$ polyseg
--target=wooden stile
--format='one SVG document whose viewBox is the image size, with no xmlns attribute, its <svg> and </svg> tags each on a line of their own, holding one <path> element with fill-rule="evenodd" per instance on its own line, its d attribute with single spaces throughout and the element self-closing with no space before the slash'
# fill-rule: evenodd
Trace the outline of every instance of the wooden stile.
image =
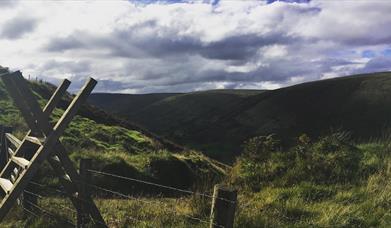
<svg viewBox="0 0 391 228">
<path fill-rule="evenodd" d="M 23 77 L 20 72 L 2 74 L 1 76 L 8 92 L 15 104 L 19 109 L 27 124 L 31 129 L 23 140 L 20 141 L 11 135 L 6 136 L 16 148 L 15 152 L 10 148 L 12 156 L 0 173 L 0 185 L 6 194 L 0 204 L 0 221 L 2 220 L 33 177 L 37 170 L 44 160 L 47 160 L 54 170 L 60 181 L 77 210 L 83 205 L 86 211 L 92 218 L 96 225 L 100 227 L 107 227 L 98 209 L 90 196 L 84 196 L 83 199 L 77 197 L 81 189 L 80 182 L 80 177 L 73 165 L 59 139 L 67 126 L 76 114 L 81 105 L 85 102 L 90 93 L 91 93 L 97 82 L 93 79 L 88 80 L 77 96 L 72 101 L 55 126 L 52 126 L 49 121 L 49 116 L 63 96 L 71 81 L 64 80 L 54 93 L 43 110 L 40 107 L 38 102 L 31 91 L 26 81 Z M 29 160 L 21 156 L 26 147 L 35 151 Z M 13 184 L 9 179 L 13 178 Z M 15 168 L 18 173 L 15 175 Z"/>
</svg>

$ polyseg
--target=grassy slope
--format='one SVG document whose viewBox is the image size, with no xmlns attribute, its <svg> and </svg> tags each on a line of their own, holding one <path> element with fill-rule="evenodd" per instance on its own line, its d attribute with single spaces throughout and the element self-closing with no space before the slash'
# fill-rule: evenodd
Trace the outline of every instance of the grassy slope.
<svg viewBox="0 0 391 228">
<path fill-rule="evenodd" d="M 371 167 L 370 173 L 355 181 L 336 184 L 318 184 L 307 181 L 286 186 L 282 186 L 271 183 L 262 183 L 262 188 L 258 191 L 249 191 L 239 185 L 239 201 L 235 219 L 235 227 L 255 228 L 266 227 L 390 227 L 391 223 L 390 209 L 391 201 L 391 158 L 389 145 L 378 142 L 358 145 L 359 152 L 364 155 L 360 165 L 364 169 Z M 210 227 L 206 224 L 191 220 L 189 216 L 202 218 L 207 221 L 210 204 L 210 199 L 197 199 L 196 197 L 168 198 L 156 196 L 156 197 L 138 198 L 134 200 L 108 199 L 98 199 L 97 203 L 110 227 Z M 38 203 L 52 209 L 56 208 L 63 217 L 71 218 L 72 214 L 68 211 L 63 209 L 60 205 L 71 207 L 69 201 L 54 197 L 46 197 Z M 67 225 L 43 215 L 39 220 L 35 220 L 32 227 L 67 227 Z M 5 221 L 20 228 L 29 221 L 20 219 L 17 224 L 13 219 Z M 20 211 L 15 210 L 13 218 L 19 216 Z M 4 227 L 13 227 L 5 222 Z"/>
<path fill-rule="evenodd" d="M 76 162 L 82 157 L 89 157 L 94 159 L 94 168 L 97 169 L 157 182 L 164 184 L 185 188 L 191 188 L 204 174 L 213 173 L 216 177 L 222 174 L 224 171 L 219 164 L 196 152 L 192 151 L 170 152 L 161 139 L 146 135 L 137 129 L 129 128 L 128 124 L 119 125 L 123 122 L 116 122 L 116 118 L 88 106 L 84 106 L 81 111 L 70 124 L 61 139 L 64 145 L 70 153 L 71 158 Z M 14 134 L 22 138 L 27 130 L 26 126 L 18 111 L 13 105 L 7 94 L 2 82 L 0 80 L 0 124 L 15 127 Z M 46 103 L 44 98 L 53 90 L 52 86 L 33 82 L 31 85 L 42 106 Z M 57 181 L 51 179 L 51 172 L 47 172 L 47 166 L 44 167 L 39 173 L 37 177 L 56 186 Z M 63 109 L 56 109 L 52 116 L 52 122 L 56 121 L 63 113 Z M 111 183 L 120 190 L 125 188 L 121 183 Z M 145 186 L 142 186 L 137 189 L 141 192 L 146 191 Z M 177 178 L 167 178 L 174 173 L 178 173 Z M 96 181 L 105 182 L 106 178 L 101 178 Z M 65 105 L 68 101 L 61 102 Z M 110 121 L 113 124 L 105 124 Z"/>
<path fill-rule="evenodd" d="M 242 97 L 229 91 L 225 94 L 211 91 L 173 96 L 147 106 L 140 111 L 120 113 L 129 119 L 154 131 L 182 144 L 203 150 L 218 158 L 225 158 L 239 151 L 242 142 L 252 136 L 276 133 L 285 139 L 290 139 L 305 131 L 312 136 L 317 136 L 334 128 L 341 128 L 352 132 L 356 139 L 366 139 L 381 135 L 382 130 L 390 125 L 391 107 L 391 73 L 373 73 L 306 83 L 290 87 L 258 93 L 241 91 Z"/>
<path fill-rule="evenodd" d="M 376 141 L 371 143 L 356 145 L 358 150 L 356 152 L 362 157 L 359 163 L 359 175 L 352 179 L 339 183 L 333 183 L 325 184 L 312 182 L 309 177 L 307 181 L 297 182 L 282 186 L 275 183 L 263 183 L 260 191 L 245 191 L 248 193 L 240 196 L 241 200 L 247 202 L 247 204 L 241 205 L 239 210 L 241 211 L 238 216 L 238 227 L 390 227 L 391 223 L 391 217 L 389 212 L 391 207 L 390 180 L 391 176 L 390 169 L 391 161 L 390 146 L 389 142 Z M 281 175 L 276 177 L 276 181 L 284 176 Z"/>
<path fill-rule="evenodd" d="M 209 128 L 221 122 L 220 118 L 225 118 L 225 116 L 234 111 L 236 107 L 245 101 L 249 97 L 262 93 L 265 91 L 247 90 L 212 90 L 214 91 L 196 92 L 172 96 L 147 105 L 143 109 L 137 110 L 133 110 L 130 106 L 126 112 L 118 113 L 122 116 L 145 127 L 154 132 L 158 132 L 168 137 L 174 141 L 178 141 L 192 147 L 200 149 L 210 149 L 211 146 L 219 152 L 224 151 L 232 146 L 230 141 L 223 145 L 219 141 L 215 146 L 214 141 L 215 135 L 223 135 L 223 132 L 208 132 Z M 104 108 L 108 107 L 96 100 L 92 100 L 93 104 Z M 132 100 L 135 95 L 128 95 L 126 99 Z"/>
</svg>

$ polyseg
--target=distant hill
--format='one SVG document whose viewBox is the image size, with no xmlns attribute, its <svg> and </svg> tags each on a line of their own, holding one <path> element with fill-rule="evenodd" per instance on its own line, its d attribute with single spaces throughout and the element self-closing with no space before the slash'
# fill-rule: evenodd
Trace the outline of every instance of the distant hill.
<svg viewBox="0 0 391 228">
<path fill-rule="evenodd" d="M 93 158 L 93 168 L 99 170 L 170 186 L 178 187 L 184 189 L 190 189 L 194 184 L 199 182 L 204 176 L 210 176 L 212 181 L 218 181 L 226 172 L 227 166 L 211 159 L 196 151 L 184 151 L 184 148 L 129 122 L 107 113 L 92 105 L 86 104 L 81 107 L 78 113 L 66 129 L 60 140 L 68 152 L 72 161 L 76 163 L 82 158 Z M 0 81 L 0 125 L 13 126 L 13 134 L 20 139 L 24 137 L 28 127 L 8 95 L 1 79 Z M 145 194 L 172 194 L 155 188 L 147 188 L 143 185 L 135 185 L 131 188 L 123 183 L 103 176 L 95 179 L 104 186 L 113 187 L 117 190 L 126 194 L 138 192 Z M 56 88 L 50 84 L 30 80 L 29 84 L 40 104 L 44 105 Z M 35 177 L 38 182 L 44 183 L 56 186 L 57 182 L 48 166 L 41 166 Z M 51 121 L 56 122 L 61 116 L 71 99 L 72 94 L 67 94 L 51 115 Z"/>
<path fill-rule="evenodd" d="M 172 142 L 139 126 L 124 119 L 118 118 L 118 117 L 107 112 L 98 107 L 88 104 L 84 104 L 79 111 L 79 115 L 92 120 L 99 124 L 119 126 L 129 129 L 137 131 L 144 135 L 153 139 L 160 144 L 165 148 L 174 151 L 179 151 L 183 150 L 183 147 Z M 48 83 L 40 83 L 32 82 L 31 85 L 32 89 L 44 99 L 48 100 L 56 88 L 52 85 Z M 71 94 L 66 94 L 65 98 L 60 102 L 58 106 L 64 110 L 69 104 L 71 100 Z M 128 105 L 131 107 L 132 103 Z M 105 104 L 109 106 L 109 103 Z"/>
<path fill-rule="evenodd" d="M 90 101 L 95 104 L 99 104 L 99 106 L 104 107 L 108 110 L 114 110 L 115 113 L 124 113 L 129 112 L 133 110 L 139 110 L 144 108 L 156 102 L 172 96 L 179 95 L 179 93 L 167 93 L 145 94 L 140 95 L 136 94 L 118 94 L 112 93 L 114 94 L 100 93 L 95 93 L 90 97 Z"/>
<path fill-rule="evenodd" d="M 107 110 L 118 113 L 129 120 L 145 127 L 151 131 L 162 135 L 181 144 L 203 150 L 215 158 L 228 159 L 240 151 L 240 146 L 244 140 L 254 136 L 275 133 L 287 141 L 294 140 L 300 133 L 307 133 L 314 138 L 333 129 L 349 130 L 354 138 L 364 140 L 381 135 L 391 122 L 391 72 L 376 73 L 357 75 L 306 83 L 270 91 L 222 90 L 188 93 L 169 96 L 144 105 L 139 104 L 137 109 L 127 106 L 136 95 L 120 95 L 124 105 L 117 103 L 118 109 L 108 105 L 108 98 L 118 101 L 115 95 L 92 95 L 90 102 Z M 150 95 L 137 95 L 137 99 L 141 100 L 140 96 L 152 96 Z"/>
</svg>

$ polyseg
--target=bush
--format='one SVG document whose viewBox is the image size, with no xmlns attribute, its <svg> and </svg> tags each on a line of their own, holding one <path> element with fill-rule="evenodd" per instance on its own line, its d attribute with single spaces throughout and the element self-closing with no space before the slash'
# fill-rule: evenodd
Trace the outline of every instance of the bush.
<svg viewBox="0 0 391 228">
<path fill-rule="evenodd" d="M 260 136 L 252 138 L 245 142 L 244 146 L 243 147 L 244 149 L 243 153 L 246 158 L 251 159 L 252 159 L 259 162 L 263 162 L 270 158 L 271 154 L 280 150 L 280 141 L 276 138 L 274 134 L 270 134 L 272 135 L 264 136 Z"/>
<path fill-rule="evenodd" d="M 282 174 L 286 166 L 284 159 L 280 151 L 280 141 L 276 139 L 275 135 L 270 135 L 264 136 L 255 137 L 245 142 L 243 155 L 238 158 L 231 172 L 231 183 L 239 185 L 244 185 L 254 190 L 259 190 L 261 183 L 264 182 L 271 181 Z"/>
<path fill-rule="evenodd" d="M 321 138 L 312 144 L 310 143 L 304 146 L 300 145 L 294 149 L 298 150 L 294 170 L 301 170 L 300 174 L 305 175 L 301 178 L 304 179 L 319 183 L 333 183 L 350 182 L 354 180 L 358 171 L 361 158 L 361 153 L 358 148 L 352 145 L 348 142 L 339 138 L 337 133 Z"/>
<path fill-rule="evenodd" d="M 306 181 L 323 184 L 353 182 L 358 178 L 362 156 L 360 150 L 339 134 L 333 134 L 320 138 L 313 142 L 307 135 L 303 135 L 298 138 L 298 144 L 285 151 L 281 151 L 280 141 L 276 139 L 275 135 L 256 137 L 249 140 L 244 144 L 244 149 L 243 153 L 237 160 L 231 172 L 231 182 L 236 185 L 248 187 L 257 192 L 261 187 L 262 183 L 272 183 L 278 185 L 291 185 Z"/>
</svg>

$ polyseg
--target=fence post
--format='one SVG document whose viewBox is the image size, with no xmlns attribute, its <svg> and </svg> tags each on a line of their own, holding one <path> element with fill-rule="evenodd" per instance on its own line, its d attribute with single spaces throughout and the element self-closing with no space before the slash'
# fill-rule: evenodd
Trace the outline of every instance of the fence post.
<svg viewBox="0 0 391 228">
<path fill-rule="evenodd" d="M 84 200 L 86 196 L 90 194 L 90 192 L 88 184 L 90 181 L 91 175 L 89 171 L 87 170 L 91 169 L 92 160 L 90 159 L 81 159 L 80 162 L 80 166 L 79 170 L 81 181 L 80 185 L 81 187 L 80 192 L 80 196 L 81 200 Z M 77 212 L 77 227 L 79 228 L 83 228 L 87 226 L 90 222 L 90 219 L 86 208 L 85 207 L 85 203 L 81 202 L 80 205 L 79 209 L 80 208 Z"/>
<path fill-rule="evenodd" d="M 214 190 L 212 205 L 210 217 L 210 228 L 218 228 L 222 227 L 227 228 L 232 228 L 233 226 L 236 206 L 237 198 L 237 191 L 228 188 L 221 185 L 215 185 Z"/>
</svg>

